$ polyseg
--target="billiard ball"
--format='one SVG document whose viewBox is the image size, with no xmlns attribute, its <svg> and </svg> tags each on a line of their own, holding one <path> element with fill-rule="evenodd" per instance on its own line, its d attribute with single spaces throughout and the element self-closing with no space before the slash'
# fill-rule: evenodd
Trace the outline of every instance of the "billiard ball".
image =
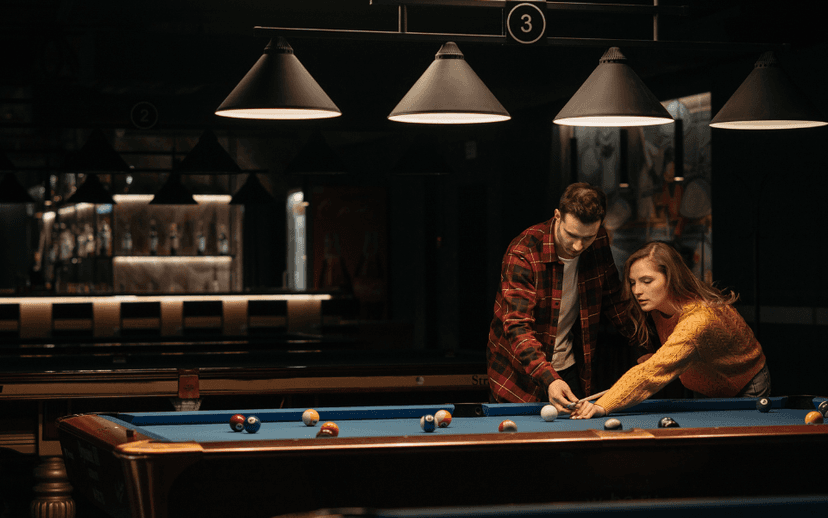
<svg viewBox="0 0 828 518">
<path fill-rule="evenodd" d="M 308 409 L 303 412 L 302 416 L 302 420 L 305 425 L 310 427 L 315 426 L 318 422 L 320 417 L 317 411 L 313 409 Z"/>
<path fill-rule="evenodd" d="M 433 415 L 423 415 L 420 420 L 420 427 L 426 432 L 432 432 L 436 429 L 435 418 Z"/>
<path fill-rule="evenodd" d="M 820 403 L 818 407 L 818 411 L 823 414 L 824 417 L 828 417 L 828 401 L 824 401 Z"/>
<path fill-rule="evenodd" d="M 615 418 L 610 418 L 605 421 L 604 426 L 605 430 L 621 430 L 623 427 L 621 421 Z"/>
<path fill-rule="evenodd" d="M 822 424 L 824 421 L 824 416 L 820 412 L 816 411 L 810 411 L 805 417 L 805 423 L 810 424 Z"/>
<path fill-rule="evenodd" d="M 540 414 L 544 421 L 550 422 L 555 420 L 558 416 L 558 411 L 553 405 L 549 404 L 542 407 Z"/>
<path fill-rule="evenodd" d="M 758 411 L 765 413 L 769 412 L 771 408 L 771 403 L 769 399 L 767 398 L 760 398 L 756 403 L 756 407 Z"/>
<path fill-rule="evenodd" d="M 669 417 L 665 417 L 661 419 L 660 419 L 658 423 L 658 427 L 661 428 L 666 428 L 679 427 L 679 425 L 673 418 Z"/>
<path fill-rule="evenodd" d="M 244 423 L 244 430 L 250 433 L 256 433 L 261 428 L 261 423 L 260 419 L 256 416 L 248 416 Z"/>
<path fill-rule="evenodd" d="M 498 430 L 500 432 L 517 432 L 517 424 L 511 420 L 507 419 L 502 421 L 499 425 Z"/>
<path fill-rule="evenodd" d="M 325 422 L 321 427 L 320 431 L 325 429 L 330 430 L 334 437 L 337 437 L 339 434 L 339 428 L 337 424 L 329 421 L 330 422 Z"/>
<path fill-rule="evenodd" d="M 244 430 L 244 425 L 246 419 L 244 415 L 240 414 L 236 414 L 231 417 L 229 422 L 231 429 L 235 432 L 240 432 Z"/>
<path fill-rule="evenodd" d="M 317 438 L 333 438 L 337 436 L 332 432 L 332 430 L 328 428 L 323 428 L 318 431 L 316 435 Z"/>
<path fill-rule="evenodd" d="M 442 409 L 434 413 L 434 418 L 436 426 L 440 428 L 445 428 L 450 425 L 452 420 L 452 416 L 450 412 L 446 410 Z"/>
</svg>

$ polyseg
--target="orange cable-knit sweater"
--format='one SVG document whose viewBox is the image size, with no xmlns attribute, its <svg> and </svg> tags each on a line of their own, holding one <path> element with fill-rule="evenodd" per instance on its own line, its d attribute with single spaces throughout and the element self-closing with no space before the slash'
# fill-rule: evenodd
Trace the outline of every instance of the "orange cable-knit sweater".
<svg viewBox="0 0 828 518">
<path fill-rule="evenodd" d="M 685 304 L 677 314 L 665 319 L 655 312 L 652 316 L 663 345 L 649 359 L 626 372 L 607 393 L 594 403 L 610 412 L 632 406 L 646 399 L 678 377 L 686 388 L 711 397 L 734 397 L 765 366 L 765 358 L 761 346 L 740 314 L 730 305 L 713 307 L 697 300 Z"/>
</svg>

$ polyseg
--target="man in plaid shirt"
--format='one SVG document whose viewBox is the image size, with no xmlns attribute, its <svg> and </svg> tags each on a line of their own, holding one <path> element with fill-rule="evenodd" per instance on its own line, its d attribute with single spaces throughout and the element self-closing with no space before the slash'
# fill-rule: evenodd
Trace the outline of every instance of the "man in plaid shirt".
<svg viewBox="0 0 828 518">
<path fill-rule="evenodd" d="M 496 297 L 487 350 L 488 374 L 492 400 L 498 402 L 530 402 L 549 401 L 561 412 L 567 412 L 565 405 L 592 393 L 592 363 L 602 311 L 622 334 L 631 336 L 631 325 L 621 298 L 621 288 L 607 233 L 602 224 L 606 211 L 606 197 L 602 191 L 585 183 L 574 183 L 566 189 L 552 219 L 528 228 L 511 242 L 503 258 L 500 289 Z"/>
</svg>

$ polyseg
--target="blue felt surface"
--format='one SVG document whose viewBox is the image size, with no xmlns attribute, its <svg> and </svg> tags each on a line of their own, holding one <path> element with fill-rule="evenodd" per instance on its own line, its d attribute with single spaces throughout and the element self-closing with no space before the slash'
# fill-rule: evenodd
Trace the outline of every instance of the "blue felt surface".
<svg viewBox="0 0 828 518">
<path fill-rule="evenodd" d="M 320 423 L 313 427 L 305 426 L 301 420 L 302 409 L 276 409 L 211 412 L 183 412 L 118 414 L 106 417 L 117 424 L 133 428 L 148 437 L 175 442 L 188 441 L 208 442 L 313 439 L 324 421 L 335 421 L 340 429 L 339 437 L 365 437 L 410 436 L 427 434 L 418 426 L 421 415 L 432 414 L 442 408 L 453 411 L 453 404 L 435 406 L 359 407 L 318 408 Z M 753 426 L 770 426 L 796 424 L 804 424 L 804 417 L 811 409 L 784 409 L 784 398 L 774 398 L 774 408 L 766 414 L 755 410 L 755 400 L 704 400 L 650 401 L 648 405 L 640 405 L 627 412 L 612 415 L 620 420 L 625 431 L 634 428 L 650 429 L 657 428 L 658 420 L 666 416 L 674 418 L 682 428 Z M 539 415 L 542 404 L 520 405 L 484 405 L 489 415 L 482 417 L 454 417 L 449 428 L 435 430 L 430 435 L 496 433 L 499 423 L 507 417 L 517 424 L 518 432 L 546 432 L 602 430 L 607 418 L 576 420 L 563 416 L 551 422 L 544 421 Z M 258 433 L 233 432 L 229 425 L 229 418 L 236 413 L 259 416 L 263 424 Z M 824 398 L 814 398 L 814 404 L 818 405 Z"/>
</svg>

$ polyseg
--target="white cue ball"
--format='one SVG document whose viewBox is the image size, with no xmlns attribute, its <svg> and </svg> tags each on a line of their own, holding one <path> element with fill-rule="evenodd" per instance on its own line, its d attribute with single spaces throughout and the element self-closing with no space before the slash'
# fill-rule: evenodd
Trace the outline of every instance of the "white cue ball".
<svg viewBox="0 0 828 518">
<path fill-rule="evenodd" d="M 542 407 L 540 414 L 544 421 L 550 422 L 555 420 L 558 416 L 558 411 L 553 405 L 549 404 Z"/>
</svg>

